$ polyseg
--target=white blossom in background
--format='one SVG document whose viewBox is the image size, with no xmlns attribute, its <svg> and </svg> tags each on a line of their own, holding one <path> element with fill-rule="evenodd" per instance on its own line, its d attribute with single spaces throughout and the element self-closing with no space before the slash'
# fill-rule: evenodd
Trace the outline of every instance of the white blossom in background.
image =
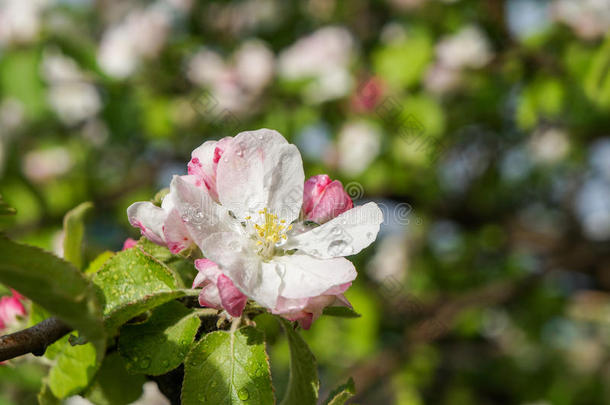
<svg viewBox="0 0 610 405">
<path fill-rule="evenodd" d="M 454 35 L 444 38 L 437 44 L 436 53 L 439 63 L 449 68 L 457 69 L 470 68 L 477 69 L 486 65 L 493 58 L 493 53 L 490 43 L 482 30 L 475 26 L 468 26 L 463 28 Z"/>
<path fill-rule="evenodd" d="M 563 22 L 570 26 L 578 35 L 584 38 L 594 38 L 601 37 L 610 30 L 610 0 L 555 0 L 552 6 L 552 14 L 556 20 Z"/>
<path fill-rule="evenodd" d="M 133 405 L 170 405 L 169 401 L 160 391 L 157 384 L 153 381 L 148 381 L 143 386 L 143 392 L 141 397 L 136 401 L 130 404 Z M 66 399 L 64 403 L 66 405 L 93 405 L 93 403 L 87 399 L 80 396 L 73 396 Z"/>
<path fill-rule="evenodd" d="M 566 132 L 558 128 L 549 128 L 536 132 L 530 139 L 528 145 L 529 149 L 535 160 L 541 163 L 551 163 L 556 162 L 564 158 L 570 149 L 570 145 L 568 135 Z"/>
<path fill-rule="evenodd" d="M 275 59 L 273 53 L 261 40 L 249 40 L 244 42 L 236 52 L 226 61 L 217 52 L 204 48 L 192 57 L 189 63 L 187 76 L 192 82 L 209 90 L 212 97 L 208 102 L 207 108 L 211 114 L 220 114 L 227 109 L 230 113 L 243 114 L 251 110 L 258 101 L 260 96 L 272 79 L 275 67 Z"/>
<path fill-rule="evenodd" d="M 204 19 L 207 26 L 211 27 L 220 32 L 237 37 L 252 33 L 262 27 L 268 28 L 272 26 L 282 19 L 281 15 L 283 3 L 279 0 L 244 0 L 239 2 L 217 2 L 211 3 L 205 11 Z"/>
<path fill-rule="evenodd" d="M 404 282 L 407 276 L 409 261 L 409 252 L 406 235 L 402 234 L 391 234 L 382 238 L 377 247 L 376 252 L 367 267 L 367 272 L 370 277 L 379 283 L 383 283 L 388 280 L 395 280 L 399 282 Z"/>
<path fill-rule="evenodd" d="M 6 138 L 23 124 L 25 117 L 24 105 L 19 100 L 12 98 L 5 98 L 0 103 L 0 139 Z"/>
<path fill-rule="evenodd" d="M 39 32 L 41 23 L 41 15 L 45 8 L 49 4 L 48 0 L 0 0 L 0 46 L 12 43 L 26 43 L 35 39 Z"/>
<path fill-rule="evenodd" d="M 175 18 L 190 9 L 190 3 L 186 1 L 170 0 L 159 0 L 143 8 L 135 9 L 128 13 L 123 20 L 107 28 L 102 37 L 97 56 L 98 63 L 103 71 L 109 75 L 120 79 L 125 78 L 134 73 L 143 60 L 155 58 L 159 53 L 165 44 L 170 30 Z"/>
<path fill-rule="evenodd" d="M 483 67 L 489 63 L 493 57 L 493 51 L 489 42 L 486 36 L 482 30 L 476 26 L 466 26 L 456 33 L 440 40 L 436 46 L 436 61 L 427 71 L 424 84 L 429 91 L 440 94 L 454 90 L 461 84 L 461 72 L 465 69 L 478 69 Z"/>
<path fill-rule="evenodd" d="M 89 82 L 86 76 L 79 68 L 75 61 L 55 50 L 45 50 L 41 67 L 42 75 L 49 84 L 48 96 L 50 105 L 64 123 L 73 125 L 93 117 L 100 111 L 102 104 L 100 96 L 95 86 Z"/>
<path fill-rule="evenodd" d="M 311 34 L 302 38 L 280 53 L 278 63 L 279 76 L 287 80 L 296 80 L 311 79 L 305 90 L 305 97 L 309 102 L 317 103 L 345 96 L 351 90 L 353 79 L 349 70 L 350 63 L 354 56 L 354 40 L 350 32 L 345 28 L 332 26 L 319 29 Z"/>
<path fill-rule="evenodd" d="M 437 63 L 429 68 L 425 75 L 424 84 L 427 90 L 433 93 L 440 94 L 452 91 L 458 88 L 461 82 L 461 76 L 460 72 Z"/>
<path fill-rule="evenodd" d="M 352 122 L 345 125 L 340 131 L 338 137 L 337 151 L 338 155 L 338 166 L 341 171 L 350 176 L 356 176 L 363 172 L 378 155 L 381 148 L 381 134 L 377 128 L 365 122 Z"/>
<path fill-rule="evenodd" d="M 26 153 L 22 161 L 22 170 L 26 177 L 33 182 L 38 183 L 42 183 L 65 174 L 73 167 L 74 163 L 68 150 L 63 147 L 54 147 L 47 149 L 40 149 L 31 151 Z"/>
</svg>

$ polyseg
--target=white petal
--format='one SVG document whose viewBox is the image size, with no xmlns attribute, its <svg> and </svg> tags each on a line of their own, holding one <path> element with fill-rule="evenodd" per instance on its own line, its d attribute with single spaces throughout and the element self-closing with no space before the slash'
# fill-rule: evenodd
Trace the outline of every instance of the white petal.
<svg viewBox="0 0 610 405">
<path fill-rule="evenodd" d="M 281 273 L 283 281 L 280 293 L 282 297 L 293 299 L 315 297 L 322 294 L 332 288 L 352 281 L 356 278 L 357 273 L 352 263 L 346 259 L 342 258 L 336 258 L 323 260 L 304 254 L 297 253 L 293 255 L 280 256 L 273 259 Z"/>
<path fill-rule="evenodd" d="M 132 226 L 140 228 L 143 235 L 153 242 L 162 245 L 164 244 L 163 231 L 163 225 L 167 217 L 167 213 L 162 209 L 149 202 L 137 202 L 128 207 L 127 212 L 129 222 Z"/>
<path fill-rule="evenodd" d="M 281 219 L 291 222 L 298 217 L 301 208 L 303 197 L 304 174 L 302 160 L 298 150 L 293 144 L 288 144 L 284 137 L 276 131 L 265 129 L 255 131 L 243 132 L 237 135 L 226 149 L 218 164 L 217 173 L 217 187 L 220 202 L 229 209 L 238 217 L 243 219 L 248 216 L 256 216 L 259 210 L 267 208 Z"/>
<path fill-rule="evenodd" d="M 203 241 L 201 248 L 205 256 L 216 263 L 222 272 L 230 278 L 238 289 L 247 296 L 265 307 L 272 308 L 276 305 L 281 283 L 281 279 L 274 264 L 262 262 L 259 256 L 255 253 L 251 240 L 242 235 L 232 232 L 226 232 L 213 235 Z"/>
<path fill-rule="evenodd" d="M 190 246 L 192 242 L 189 230 L 188 229 L 182 220 L 180 215 L 177 210 L 174 209 L 168 214 L 163 226 L 163 237 L 169 249 L 172 253 L 176 254 Z"/>
<path fill-rule="evenodd" d="M 180 176 L 174 176 L 170 186 L 170 193 L 166 198 L 172 198 L 171 205 L 177 210 L 189 231 L 194 242 L 201 248 L 203 240 L 215 233 L 241 229 L 241 226 L 235 219 L 231 217 L 226 208 L 221 206 L 212 200 L 207 191 L 202 188 L 196 186 Z"/>
<path fill-rule="evenodd" d="M 309 231 L 290 237 L 284 248 L 289 249 L 297 249 L 316 257 L 325 259 L 356 254 L 368 246 L 375 240 L 384 216 L 376 203 L 370 202 L 364 205 L 356 207 L 342 214 L 330 221 Z"/>
</svg>

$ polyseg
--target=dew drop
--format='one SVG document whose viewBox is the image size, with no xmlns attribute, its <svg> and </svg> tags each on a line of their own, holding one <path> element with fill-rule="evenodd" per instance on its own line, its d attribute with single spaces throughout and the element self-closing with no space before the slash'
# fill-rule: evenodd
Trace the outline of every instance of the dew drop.
<svg viewBox="0 0 610 405">
<path fill-rule="evenodd" d="M 168 367 L 169 365 L 169 361 L 167 360 L 163 360 L 162 365 L 164 367 Z"/>
<path fill-rule="evenodd" d="M 348 250 L 348 246 L 346 242 L 342 240 L 336 240 L 329 244 L 328 249 L 328 253 L 332 255 L 343 255 L 349 253 Z"/>
<path fill-rule="evenodd" d="M 265 374 L 265 369 L 263 367 L 259 367 L 256 369 L 255 376 L 260 377 L 264 376 L 266 373 Z"/>
<path fill-rule="evenodd" d="M 241 388 L 238 392 L 238 396 L 240 400 L 244 401 L 248 399 L 249 397 L 249 393 L 247 389 L 245 388 Z"/>
<path fill-rule="evenodd" d="M 152 360 L 148 357 L 144 357 L 140 362 L 139 365 L 141 369 L 148 369 L 150 365 L 151 361 Z"/>
<path fill-rule="evenodd" d="M 244 153 L 243 150 L 239 149 L 237 152 L 237 156 L 242 157 L 243 157 Z"/>
<path fill-rule="evenodd" d="M 368 232 L 366 235 L 367 238 L 370 239 L 374 236 L 373 235 L 371 232 Z"/>
</svg>

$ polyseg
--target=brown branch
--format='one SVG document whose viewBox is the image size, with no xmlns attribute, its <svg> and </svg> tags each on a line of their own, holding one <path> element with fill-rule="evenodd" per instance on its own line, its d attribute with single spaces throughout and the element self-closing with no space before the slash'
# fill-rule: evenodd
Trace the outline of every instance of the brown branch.
<svg viewBox="0 0 610 405">
<path fill-rule="evenodd" d="M 72 329 L 59 319 L 52 317 L 24 330 L 0 337 L 0 362 L 30 353 L 39 356 L 43 355 L 47 347 L 71 331 Z"/>
</svg>

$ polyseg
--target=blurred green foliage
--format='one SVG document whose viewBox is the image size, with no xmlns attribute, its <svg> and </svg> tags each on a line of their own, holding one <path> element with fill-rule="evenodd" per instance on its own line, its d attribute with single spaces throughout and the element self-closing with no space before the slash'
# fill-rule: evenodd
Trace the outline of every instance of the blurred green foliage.
<svg viewBox="0 0 610 405">
<path fill-rule="evenodd" d="M 360 275 L 347 295 L 360 319 L 321 318 L 303 335 L 321 365 L 322 398 L 354 374 L 358 403 L 427 404 L 608 404 L 610 280 L 610 53 L 609 20 L 588 1 L 573 1 L 575 8 L 566 18 L 559 0 L 539 1 L 412 0 L 296 1 L 255 0 L 190 2 L 185 0 L 138 2 L 70 0 L 43 2 L 12 0 L 0 4 L 0 22 L 13 3 L 26 2 L 37 24 L 21 23 L 0 33 L 0 194 L 17 215 L 0 217 L 0 225 L 12 238 L 62 254 L 62 215 L 83 201 L 93 201 L 95 208 L 86 226 L 83 269 L 104 251 L 120 249 L 126 237 L 137 237 L 124 212 L 131 202 L 151 199 L 175 173 L 184 173 L 191 151 L 204 141 L 262 127 L 277 129 L 302 150 L 307 175 L 326 173 L 354 187 L 356 204 L 372 199 L 384 204 L 386 220 L 379 242 L 354 259 Z M 0 367 L 0 404 L 33 404 L 47 363 L 27 358 Z M 288 346 L 275 322 L 259 318 L 269 337 L 274 380 L 280 398 L 287 384 Z M 244 48 L 255 37 L 263 47 Z"/>
</svg>

